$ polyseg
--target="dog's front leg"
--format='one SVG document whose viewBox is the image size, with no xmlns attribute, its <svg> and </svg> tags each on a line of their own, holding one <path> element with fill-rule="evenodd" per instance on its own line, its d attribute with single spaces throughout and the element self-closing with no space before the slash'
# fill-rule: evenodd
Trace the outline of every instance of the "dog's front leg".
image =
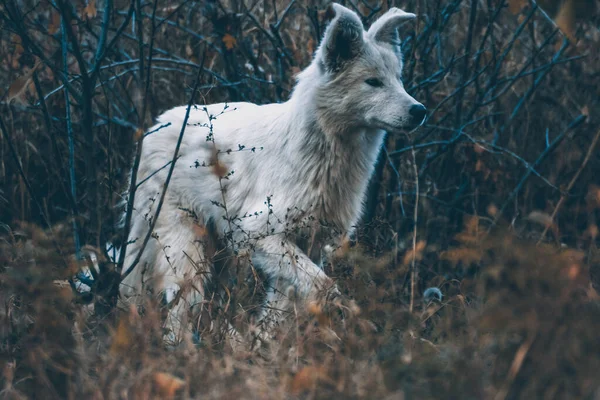
<svg viewBox="0 0 600 400">
<path fill-rule="evenodd" d="M 259 318 L 260 330 L 259 338 L 262 342 L 267 341 L 275 328 L 291 310 L 291 306 L 294 301 L 306 302 L 311 301 L 323 302 L 338 296 L 339 292 L 335 284 L 298 246 L 281 236 L 271 236 L 260 240 L 257 244 L 253 258 L 253 263 L 264 271 L 270 279 L 267 295 L 267 302 Z"/>
<path fill-rule="evenodd" d="M 256 251 L 253 256 L 253 262 L 263 270 L 272 279 L 284 282 L 293 287 L 296 297 L 300 300 L 322 300 L 335 293 L 336 289 L 333 280 L 326 275 L 324 271 L 311 260 L 296 244 L 291 242 L 281 235 L 275 235 L 261 239 L 256 246 Z"/>
</svg>

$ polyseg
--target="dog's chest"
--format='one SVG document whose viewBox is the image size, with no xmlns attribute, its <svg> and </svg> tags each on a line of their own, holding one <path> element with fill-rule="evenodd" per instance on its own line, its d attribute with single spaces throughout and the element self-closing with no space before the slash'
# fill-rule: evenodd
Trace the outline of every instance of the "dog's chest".
<svg viewBox="0 0 600 400">
<path fill-rule="evenodd" d="M 304 192 L 304 203 L 309 206 L 310 212 L 313 218 L 341 231 L 347 231 L 352 224 L 356 223 L 361 211 L 364 194 L 376 160 L 379 149 L 379 143 L 361 142 L 357 143 L 338 141 L 332 141 L 314 145 L 311 154 L 306 157 L 304 166 L 299 170 L 297 184 L 304 187 L 298 190 Z"/>
</svg>

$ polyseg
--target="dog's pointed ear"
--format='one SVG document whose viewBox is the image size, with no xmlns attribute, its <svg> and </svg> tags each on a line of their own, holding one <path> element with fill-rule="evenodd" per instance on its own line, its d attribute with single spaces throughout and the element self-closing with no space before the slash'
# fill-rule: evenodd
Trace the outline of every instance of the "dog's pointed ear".
<svg viewBox="0 0 600 400">
<path fill-rule="evenodd" d="M 408 13 L 398 8 L 392 7 L 384 14 L 372 24 L 367 33 L 368 36 L 373 40 L 389 44 L 395 46 L 399 46 L 401 43 L 398 32 L 398 27 L 403 23 L 409 20 L 416 18 L 416 15 L 412 13 Z"/>
<path fill-rule="evenodd" d="M 339 71 L 348 62 L 354 59 L 362 52 L 364 44 L 364 28 L 360 19 L 356 13 L 343 6 L 336 3 L 332 3 L 331 8 L 335 14 L 335 16 L 325 31 L 324 38 L 318 53 L 320 60 L 328 71 L 333 72 Z"/>
</svg>

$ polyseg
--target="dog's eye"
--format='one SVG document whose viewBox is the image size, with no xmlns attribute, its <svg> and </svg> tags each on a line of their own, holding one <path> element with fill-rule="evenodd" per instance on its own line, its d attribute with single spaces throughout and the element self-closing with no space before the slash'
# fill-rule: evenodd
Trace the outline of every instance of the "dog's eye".
<svg viewBox="0 0 600 400">
<path fill-rule="evenodd" d="M 366 79 L 365 82 L 366 83 L 371 86 L 376 87 L 381 87 L 383 86 L 383 82 L 380 79 L 376 78 L 368 78 L 370 79 Z"/>
</svg>

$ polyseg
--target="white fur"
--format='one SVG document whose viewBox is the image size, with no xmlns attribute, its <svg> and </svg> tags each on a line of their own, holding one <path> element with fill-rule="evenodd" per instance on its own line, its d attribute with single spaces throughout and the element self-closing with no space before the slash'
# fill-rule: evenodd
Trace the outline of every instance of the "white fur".
<svg viewBox="0 0 600 400">
<path fill-rule="evenodd" d="M 404 91 L 400 77 L 402 62 L 396 38 L 396 26 L 403 20 L 415 16 L 394 8 L 384 15 L 366 33 L 355 13 L 335 3 L 336 16 L 328 28 L 312 63 L 300 74 L 291 98 L 286 103 L 261 105 L 246 103 L 234 103 L 192 107 L 176 165 L 154 233 L 137 267 L 123 282 L 121 292 L 127 299 L 143 294 L 146 288 L 165 293 L 168 302 L 175 300 L 165 325 L 179 338 L 189 308 L 199 304 L 204 296 L 202 286 L 210 265 L 201 239 L 202 227 L 210 221 L 235 250 L 248 249 L 253 265 L 263 270 L 275 283 L 268 300 L 275 303 L 288 286 L 292 286 L 300 299 L 318 298 L 320 288 L 335 291 L 333 283 L 295 242 L 301 232 L 313 228 L 333 230 L 338 237 L 350 232 L 361 216 L 364 195 L 386 132 L 413 128 L 423 121 L 410 121 L 409 107 L 418 103 Z M 138 181 L 144 180 L 171 160 L 186 113 L 186 107 L 178 107 L 164 113 L 144 141 Z M 159 199 L 168 168 L 164 168 L 141 185 L 136 193 L 131 230 L 125 264 L 126 270 L 138 253 Z M 385 86 L 375 88 L 364 81 L 372 76 L 380 79 Z M 190 210 L 198 217 L 198 222 L 188 215 Z M 225 178 L 217 175 L 226 171 L 231 174 Z"/>
</svg>

